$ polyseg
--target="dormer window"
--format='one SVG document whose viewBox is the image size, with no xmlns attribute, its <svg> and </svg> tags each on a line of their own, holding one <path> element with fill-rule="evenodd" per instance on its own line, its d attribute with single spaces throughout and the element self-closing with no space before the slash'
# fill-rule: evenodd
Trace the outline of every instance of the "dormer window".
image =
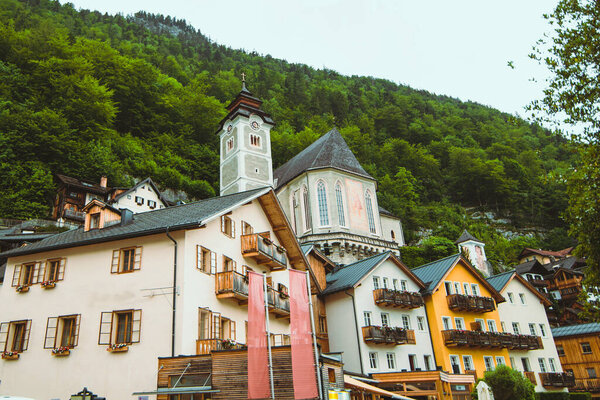
<svg viewBox="0 0 600 400">
<path fill-rule="evenodd" d="M 260 136 L 254 134 L 250 134 L 250 142 L 251 146 L 257 147 L 261 147 L 260 138 Z"/>
<path fill-rule="evenodd" d="M 99 212 L 91 214 L 90 213 L 90 218 L 89 229 L 99 229 L 100 227 L 100 219 L 101 213 Z"/>
</svg>

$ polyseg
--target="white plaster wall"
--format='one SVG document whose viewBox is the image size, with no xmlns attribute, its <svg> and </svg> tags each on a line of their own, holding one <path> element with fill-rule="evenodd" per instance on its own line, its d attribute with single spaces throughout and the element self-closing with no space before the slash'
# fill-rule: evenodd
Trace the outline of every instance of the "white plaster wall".
<svg viewBox="0 0 600 400">
<path fill-rule="evenodd" d="M 354 313 L 352 302 L 352 298 L 344 292 L 339 292 L 326 297 L 325 301 L 327 316 L 327 325 L 330 348 L 330 352 L 343 352 L 344 370 L 359 373 L 361 372 L 355 325 L 355 321 L 353 317 Z M 362 336 L 360 332 L 361 321 L 359 318 L 358 323 L 359 336 L 362 341 Z M 349 290 L 349 294 L 353 294 L 354 290 Z"/>
<path fill-rule="evenodd" d="M 530 334 L 528 323 L 535 323 L 537 336 L 542 336 L 540 332 L 539 324 L 544 324 L 546 335 L 542 337 L 543 349 L 527 351 L 509 351 L 509 356 L 514 358 L 516 370 L 523 371 L 521 357 L 528 357 L 531 370 L 535 372 L 538 383 L 536 387 L 536 391 L 545 391 L 542 385 L 541 387 L 538 373 L 541 371 L 537 358 L 545 358 L 546 364 L 547 372 L 551 372 L 548 359 L 553 357 L 556 367 L 556 372 L 563 372 L 553 338 L 551 334 L 550 327 L 544 307 L 539 298 L 532 293 L 528 288 L 516 279 L 512 279 L 502 293 L 507 301 L 498 305 L 500 320 L 505 324 L 507 332 L 514 333 L 512 323 L 518 321 L 522 334 Z M 514 305 L 509 302 L 507 292 L 513 293 L 514 299 Z M 519 293 L 525 294 L 526 305 L 521 304 Z M 506 361 L 510 365 L 509 360 Z"/>
<path fill-rule="evenodd" d="M 394 241 L 400 246 L 404 246 L 405 243 L 402 224 L 400 219 L 390 217 L 382 214 L 380 215 L 382 230 L 382 238 L 389 241 Z M 391 232 L 394 231 L 395 238 L 392 238 Z"/>
<path fill-rule="evenodd" d="M 485 244 L 470 240 L 459 244 L 459 252 L 463 248 L 466 250 L 469 256 L 469 259 L 472 265 L 483 273 L 486 277 L 491 275 L 491 272 L 488 267 L 486 254 L 485 253 Z M 475 248 L 479 248 L 481 252 L 480 256 Z"/>
<path fill-rule="evenodd" d="M 124 195 L 116 202 L 112 206 L 118 209 L 126 208 L 136 213 L 155 210 L 165 207 L 165 204 L 160 200 L 159 196 L 152 188 L 149 184 L 145 184 Z M 136 196 L 142 197 L 144 201 L 143 205 L 138 205 L 135 200 Z M 148 200 L 156 201 L 156 207 L 152 210 L 148 204 Z"/>
<path fill-rule="evenodd" d="M 170 296 L 145 297 L 148 292 L 141 289 L 172 286 L 173 246 L 163 234 L 139 238 L 55 251 L 8 259 L 7 279 L 0 289 L 0 321 L 4 322 L 24 319 L 32 319 L 28 350 L 22 353 L 18 361 L 0 360 L 0 394 L 30 397 L 38 400 L 65 399 L 85 386 L 96 393 L 110 399 L 129 399 L 133 391 L 146 390 L 156 388 L 157 356 L 170 356 L 171 320 Z M 108 353 L 105 345 L 97 345 L 101 312 L 124 309 L 142 309 L 141 334 L 140 343 L 132 344 L 127 353 Z M 40 261 L 57 257 L 66 257 L 66 263 L 64 280 L 57 283 L 54 289 L 45 290 L 38 284 L 32 286 L 29 292 L 20 294 L 11 286 L 14 265 L 30 261 Z M 47 318 L 70 314 L 81 314 L 79 342 L 68 357 L 60 358 L 51 355 L 51 350 L 43 348 Z M 111 274 L 112 250 L 133 245 L 143 245 L 141 270 L 126 274 Z M 182 232 L 173 232 L 174 237 L 183 238 Z"/>
</svg>

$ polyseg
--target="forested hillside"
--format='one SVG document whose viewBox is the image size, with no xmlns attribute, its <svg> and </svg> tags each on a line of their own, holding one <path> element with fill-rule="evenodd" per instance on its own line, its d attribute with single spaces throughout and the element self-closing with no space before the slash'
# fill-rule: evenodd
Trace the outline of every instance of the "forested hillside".
<svg viewBox="0 0 600 400">
<path fill-rule="evenodd" d="M 217 124 L 224 115 L 224 107 L 240 90 L 240 73 L 246 72 L 249 89 L 264 101 L 263 107 L 278 124 L 272 134 L 274 165 L 279 166 L 336 124 L 366 170 L 379 180 L 379 203 L 402 218 L 410 240 L 418 229 L 428 229 L 432 235 L 455 239 L 466 226 L 489 244 L 488 257 L 506 264 L 522 244 L 560 246 L 569 242 L 560 215 L 567 203 L 564 179 L 574 162 L 575 153 L 565 138 L 515 117 L 481 105 L 416 90 L 382 79 L 343 75 L 215 44 L 183 21 L 141 13 L 126 17 L 101 14 L 46 0 L 3 0 L 0 4 L 0 216 L 20 218 L 46 215 L 50 208 L 54 172 L 94 180 L 106 173 L 111 185 L 126 185 L 150 175 L 161 187 L 184 191 L 192 198 L 204 198 L 218 194 L 218 169 Z M 467 218 L 463 207 L 476 207 L 509 219 L 515 227 L 538 226 L 550 232 L 544 244 L 539 237 L 506 240 L 484 222 Z M 446 239 L 432 243 L 434 251 L 449 249 Z"/>
</svg>

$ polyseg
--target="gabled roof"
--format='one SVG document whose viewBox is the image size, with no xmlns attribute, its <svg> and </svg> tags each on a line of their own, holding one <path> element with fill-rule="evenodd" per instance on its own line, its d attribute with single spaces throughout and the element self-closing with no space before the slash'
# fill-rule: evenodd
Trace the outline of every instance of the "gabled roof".
<svg viewBox="0 0 600 400">
<path fill-rule="evenodd" d="M 379 214 L 385 216 L 391 217 L 396 219 L 400 219 L 401 218 L 395 215 L 391 212 L 386 209 L 382 208 L 384 207 L 379 206 Z"/>
<path fill-rule="evenodd" d="M 523 249 L 521 253 L 519 254 L 518 258 L 522 258 L 528 255 L 533 254 L 550 257 L 558 257 L 563 258 L 570 254 L 575 247 L 570 247 L 568 248 L 557 251 L 551 251 L 538 249 L 528 248 Z"/>
<path fill-rule="evenodd" d="M 464 258 L 461 254 L 456 254 L 444 258 L 418 267 L 413 269 L 412 272 L 425 283 L 426 287 L 423 292 L 423 294 L 432 294 L 455 265 L 461 260 L 465 266 L 480 283 L 488 289 L 498 304 L 505 301 L 505 300 L 502 296 L 486 279 L 482 277 L 477 269 L 473 267 L 469 261 Z"/>
<path fill-rule="evenodd" d="M 82 227 L 51 236 L 38 242 L 16 249 L 12 249 L 0 254 L 0 256 L 9 257 L 30 254 L 52 250 L 79 246 L 165 232 L 168 227 L 170 231 L 198 227 L 210 219 L 234 208 L 238 205 L 246 203 L 268 192 L 271 188 L 261 188 L 244 192 L 202 200 L 197 202 L 135 214 L 132 222 L 126 225 L 115 225 L 101 229 L 96 229 L 85 232 Z"/>
<path fill-rule="evenodd" d="M 310 170 L 326 168 L 334 168 L 370 179 L 374 180 L 362 167 L 346 143 L 337 129 L 333 128 L 295 156 L 283 165 L 274 171 L 273 176 L 276 183 L 276 189 L 281 187 L 306 171 Z"/>
<path fill-rule="evenodd" d="M 600 323 L 596 322 L 592 323 L 580 324 L 575 325 L 556 327 L 551 329 L 554 338 L 561 337 L 571 336 L 586 335 L 596 334 L 600 333 Z"/>
<path fill-rule="evenodd" d="M 56 174 L 57 179 L 62 183 L 66 185 L 79 188 L 91 193 L 104 194 L 110 190 L 110 188 L 104 187 L 96 183 L 90 181 L 77 179 L 64 175 L 60 174 Z"/>
<path fill-rule="evenodd" d="M 311 253 L 316 257 L 321 259 L 324 263 L 329 265 L 329 268 L 325 268 L 325 271 L 334 269 L 336 264 L 326 256 L 318 249 L 312 244 L 303 244 L 300 246 L 305 258 Z M 308 261 L 309 270 L 312 277 L 315 285 L 318 289 L 319 293 L 322 293 L 325 287 L 321 287 L 317 278 L 309 262 Z"/>
<path fill-rule="evenodd" d="M 536 273 L 542 275 L 547 275 L 549 271 L 536 259 L 519 264 L 520 265 L 515 266 L 515 270 L 520 274 L 531 273 Z"/>
<path fill-rule="evenodd" d="M 518 274 L 516 270 L 512 270 L 506 272 L 489 277 L 487 280 L 499 293 L 502 293 L 508 284 L 512 279 L 516 279 L 524 285 L 546 305 L 549 306 L 552 304 L 550 300 L 543 295 L 526 280 L 522 276 Z"/>
<path fill-rule="evenodd" d="M 424 283 L 409 269 L 399 260 L 395 257 L 390 250 L 345 266 L 327 275 L 327 287 L 322 293 L 326 295 L 355 287 L 366 276 L 373 270 L 386 260 L 390 259 L 422 288 L 425 287 Z"/>
<path fill-rule="evenodd" d="M 165 207 L 168 207 L 170 204 L 163 196 L 159 189 L 154 183 L 150 177 L 144 179 L 125 191 L 114 197 L 114 199 L 110 200 L 110 203 L 114 203 L 124 196 L 133 192 L 138 188 L 143 185 L 150 185 L 157 194 L 159 198 L 163 203 Z"/>
<path fill-rule="evenodd" d="M 580 269 L 586 267 L 586 262 L 584 259 L 574 256 L 570 256 L 565 258 L 561 259 L 545 264 L 544 263 L 544 268 L 550 271 L 553 271 L 555 266 L 559 266 L 559 267 L 571 270 L 575 270 Z"/>
<path fill-rule="evenodd" d="M 103 209 L 108 209 L 115 213 L 119 215 L 121 215 L 121 211 L 102 201 L 97 199 L 93 199 L 85 205 L 82 209 L 83 212 L 87 212 L 91 207 L 96 206 L 97 206 Z"/>
<path fill-rule="evenodd" d="M 475 237 L 471 234 L 465 229 L 462 233 L 460 237 L 453 243 L 455 244 L 459 244 L 468 241 L 474 241 L 480 243 L 485 243 Z"/>
</svg>

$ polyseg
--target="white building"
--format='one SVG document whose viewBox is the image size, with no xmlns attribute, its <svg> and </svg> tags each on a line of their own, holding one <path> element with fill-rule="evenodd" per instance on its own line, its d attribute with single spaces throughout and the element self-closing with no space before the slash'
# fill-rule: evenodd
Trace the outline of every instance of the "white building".
<svg viewBox="0 0 600 400">
<path fill-rule="evenodd" d="M 46 399 L 63 399 L 85 387 L 109 399 L 129 399 L 133 392 L 157 388 L 157 358 L 163 356 L 204 354 L 227 345 L 227 339 L 240 343 L 246 343 L 247 284 L 243 276 L 248 269 L 266 273 L 270 282 L 269 297 L 272 333 L 276 344 L 286 343 L 289 330 L 289 302 L 285 295 L 288 278 L 287 268 L 307 269 L 307 262 L 272 189 L 265 188 L 137 214 L 120 213 L 98 201 L 90 206 L 84 227 L 59 234 L 33 244 L 3 253 L 8 259 L 4 284 L 0 286 L 0 382 L 0 394 Z M 97 221 L 90 220 L 99 213 Z"/>
<path fill-rule="evenodd" d="M 490 284 L 503 295 L 507 301 L 497 305 L 501 323 L 502 332 L 540 337 L 543 347 L 535 350 L 509 350 L 510 364 L 513 369 L 526 373 L 532 382 L 535 378 L 536 391 L 540 392 L 546 390 L 541 383 L 540 373 L 544 374 L 561 373 L 562 369 L 546 313 L 545 307 L 551 304 L 549 300 L 514 270 L 493 276 L 487 279 Z"/>
<path fill-rule="evenodd" d="M 474 266 L 487 277 L 493 274 L 492 266 L 487 260 L 485 252 L 485 243 L 475 237 L 466 230 L 464 230 L 460 237 L 454 242 L 458 247 L 459 252 L 466 254 L 470 262 Z"/>
<path fill-rule="evenodd" d="M 150 211 L 157 209 L 161 209 L 169 206 L 167 201 L 162 195 L 160 191 L 150 178 L 146 178 L 128 189 L 113 188 L 109 198 L 108 203 L 117 209 L 121 209 L 125 208 L 130 210 L 135 213 Z"/>
<path fill-rule="evenodd" d="M 390 252 L 385 252 L 337 269 L 327 276 L 328 287 L 322 294 L 325 298 L 330 348 L 331 352 L 343 352 L 345 369 L 353 372 L 365 374 L 387 372 L 418 371 L 435 370 L 436 366 L 425 309 L 419 290 L 425 286 L 419 279 Z"/>
</svg>

